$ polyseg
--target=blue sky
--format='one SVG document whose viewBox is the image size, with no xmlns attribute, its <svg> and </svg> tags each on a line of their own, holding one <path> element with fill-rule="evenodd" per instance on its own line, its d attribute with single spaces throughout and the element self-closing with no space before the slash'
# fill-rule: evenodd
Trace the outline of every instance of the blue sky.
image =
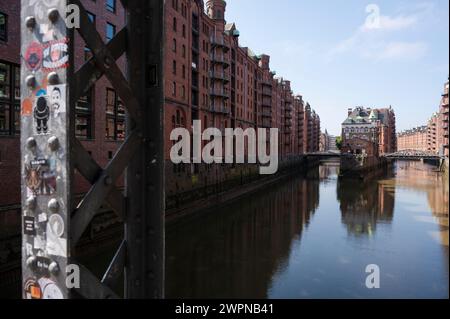
<svg viewBox="0 0 450 319">
<path fill-rule="evenodd" d="M 302 95 L 321 116 L 323 127 L 333 134 L 340 134 L 340 125 L 345 119 L 348 108 L 356 106 L 381 107 L 392 105 L 396 112 L 398 130 L 423 125 L 433 112 L 437 112 L 444 85 L 449 75 L 449 0 L 385 0 L 379 1 L 349 0 L 227 0 L 227 22 L 235 22 L 240 32 L 240 45 L 249 47 L 257 54 L 266 53 L 270 55 L 272 69 L 277 71 L 277 76 L 282 76 L 292 81 L 294 92 Z M 369 13 L 365 11 L 370 4 L 375 4 Z"/>
</svg>

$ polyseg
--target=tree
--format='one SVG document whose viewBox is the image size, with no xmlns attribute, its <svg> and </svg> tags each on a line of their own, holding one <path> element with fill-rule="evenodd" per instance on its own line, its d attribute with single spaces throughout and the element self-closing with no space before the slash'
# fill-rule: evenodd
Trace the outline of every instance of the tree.
<svg viewBox="0 0 450 319">
<path fill-rule="evenodd" d="M 336 147 L 339 149 L 337 150 L 342 150 L 342 143 L 343 141 L 341 136 L 340 136 L 336 138 Z"/>
</svg>

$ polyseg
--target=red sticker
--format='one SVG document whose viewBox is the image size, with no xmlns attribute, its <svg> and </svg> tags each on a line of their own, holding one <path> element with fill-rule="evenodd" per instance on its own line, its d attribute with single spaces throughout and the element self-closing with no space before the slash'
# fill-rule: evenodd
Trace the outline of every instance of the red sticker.
<svg viewBox="0 0 450 319">
<path fill-rule="evenodd" d="M 24 285 L 24 289 L 25 295 L 24 294 L 25 299 L 42 299 L 42 291 L 40 286 L 36 280 L 31 278 L 26 281 Z"/>
<path fill-rule="evenodd" d="M 32 100 L 28 98 L 27 98 L 23 100 L 22 105 L 22 110 L 21 114 L 24 116 L 28 116 L 32 115 Z"/>
<path fill-rule="evenodd" d="M 49 71 L 56 70 L 62 68 L 67 68 L 69 64 L 68 45 L 68 38 L 63 38 L 65 39 L 52 41 L 45 44 L 45 48 L 43 50 L 43 67 L 45 71 Z"/>
<path fill-rule="evenodd" d="M 42 46 L 38 43 L 36 42 L 32 42 L 28 47 L 25 53 L 24 60 L 25 58 L 25 63 L 27 67 L 30 71 L 35 71 L 39 69 L 41 67 L 43 59 L 43 50 Z"/>
</svg>

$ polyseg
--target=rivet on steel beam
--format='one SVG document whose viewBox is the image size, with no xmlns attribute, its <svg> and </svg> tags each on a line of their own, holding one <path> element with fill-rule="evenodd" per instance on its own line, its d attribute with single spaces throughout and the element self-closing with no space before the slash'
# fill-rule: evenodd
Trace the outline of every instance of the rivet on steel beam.
<svg viewBox="0 0 450 319">
<path fill-rule="evenodd" d="M 29 75 L 28 77 L 27 75 L 25 82 L 26 80 L 26 85 L 30 88 L 34 88 L 36 85 L 36 77 L 33 75 Z"/>
<path fill-rule="evenodd" d="M 55 72 L 50 72 L 47 77 L 48 83 L 51 85 L 55 85 L 59 84 L 59 77 L 57 73 Z"/>
<path fill-rule="evenodd" d="M 37 147 L 37 143 L 35 139 L 36 138 L 31 137 L 27 139 L 26 145 L 29 150 L 33 150 Z"/>
<path fill-rule="evenodd" d="M 37 265 L 37 258 L 36 256 L 32 256 L 28 258 L 26 262 L 28 268 L 29 267 L 31 269 L 35 269 Z"/>
<path fill-rule="evenodd" d="M 36 208 L 37 204 L 36 197 L 32 196 L 28 198 L 27 197 L 26 204 L 27 208 L 31 210 L 34 210 Z"/>
<path fill-rule="evenodd" d="M 59 266 L 57 262 L 53 261 L 49 266 L 49 270 L 51 274 L 56 275 L 58 274 L 60 270 Z"/>
<path fill-rule="evenodd" d="M 110 186 L 112 183 L 112 178 L 110 176 L 106 176 L 104 179 L 104 182 L 106 186 Z"/>
<path fill-rule="evenodd" d="M 108 56 L 105 56 L 104 61 L 104 62 L 106 68 L 110 68 L 111 66 L 112 61 L 111 60 Z"/>
<path fill-rule="evenodd" d="M 48 18 L 53 24 L 56 23 L 59 17 L 59 13 L 57 9 L 56 8 L 52 8 L 48 10 Z"/>
<path fill-rule="evenodd" d="M 48 204 L 48 209 L 53 213 L 57 213 L 60 207 L 59 202 L 55 199 L 51 199 Z"/>
<path fill-rule="evenodd" d="M 31 30 L 33 30 L 34 29 L 36 25 L 36 21 L 35 17 L 31 16 L 30 16 L 25 19 L 25 21 L 26 27 Z"/>
<path fill-rule="evenodd" d="M 53 136 L 54 137 L 49 138 L 48 143 L 48 145 L 51 151 L 55 151 L 54 152 L 58 150 L 60 146 L 59 139 L 57 137 Z"/>
</svg>

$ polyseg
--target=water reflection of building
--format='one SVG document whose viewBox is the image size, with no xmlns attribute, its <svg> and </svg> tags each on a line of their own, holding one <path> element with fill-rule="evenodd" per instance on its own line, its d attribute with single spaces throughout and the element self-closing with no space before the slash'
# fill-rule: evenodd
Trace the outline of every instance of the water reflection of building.
<svg viewBox="0 0 450 319">
<path fill-rule="evenodd" d="M 420 162 L 397 162 L 397 173 L 396 184 L 401 187 L 411 189 L 425 193 L 427 197 L 429 206 L 433 216 L 440 228 L 439 237 L 440 243 L 444 246 L 449 246 L 449 185 L 448 176 L 436 171 L 435 167 L 424 164 Z"/>
<path fill-rule="evenodd" d="M 318 169 L 314 169 L 315 173 L 311 173 L 308 177 L 285 183 L 268 192 L 260 193 L 222 209 L 197 217 L 203 220 L 190 220 L 179 224 L 169 225 L 167 232 L 167 259 L 166 274 L 168 279 L 166 290 L 168 298 L 267 298 L 272 277 L 287 265 L 294 240 L 300 240 L 303 231 L 309 224 L 310 219 L 318 207 L 319 199 Z"/>
<path fill-rule="evenodd" d="M 338 200 L 340 201 L 340 206 L 342 217 L 342 221 L 347 227 L 349 233 L 356 236 L 371 236 L 376 230 L 378 223 L 391 223 L 393 216 L 395 200 L 395 186 L 376 179 L 371 179 L 363 181 L 358 181 L 351 179 L 339 179 L 337 187 Z"/>
</svg>

